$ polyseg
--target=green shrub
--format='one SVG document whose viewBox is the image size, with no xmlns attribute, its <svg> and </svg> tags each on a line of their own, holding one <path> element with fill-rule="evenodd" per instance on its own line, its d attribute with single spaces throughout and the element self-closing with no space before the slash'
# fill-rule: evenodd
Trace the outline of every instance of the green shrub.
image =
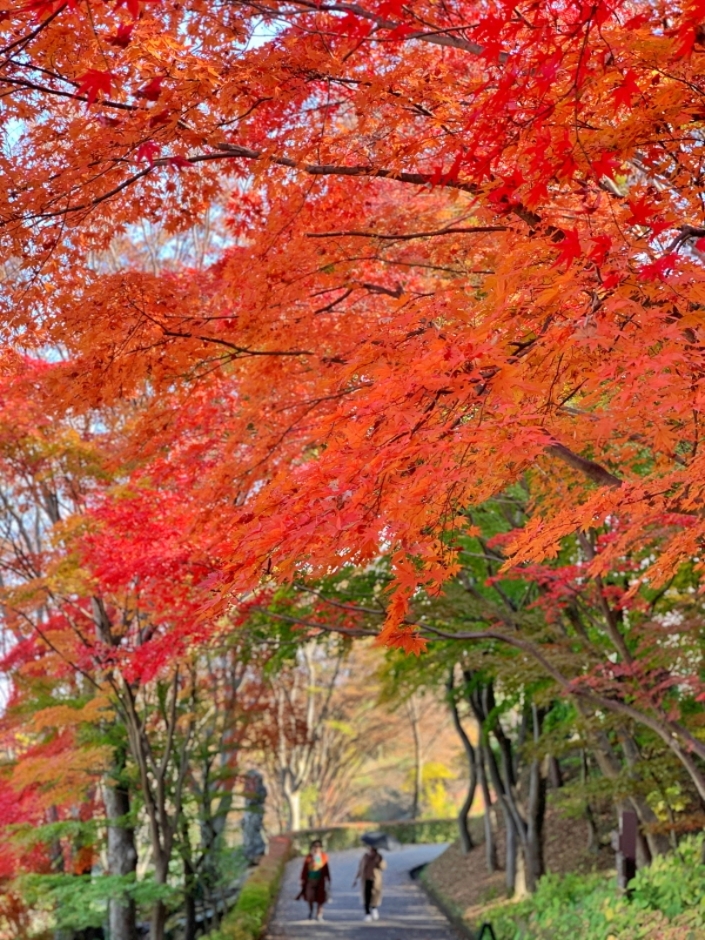
<svg viewBox="0 0 705 940">
<path fill-rule="evenodd" d="M 692 837 L 683 841 L 677 852 L 657 858 L 650 867 L 640 870 L 634 880 L 632 898 L 628 900 L 617 893 L 614 875 L 548 875 L 541 879 L 536 895 L 517 903 L 503 903 L 486 911 L 482 917 L 493 923 L 498 940 L 630 940 L 701 940 L 705 935 L 705 868 L 700 859 L 703 837 Z"/>
<path fill-rule="evenodd" d="M 208 934 L 209 940 L 258 940 L 263 934 L 276 901 L 286 863 L 291 854 L 292 842 L 289 837 L 275 837 L 270 842 L 268 852 L 244 883 L 235 904 L 223 920 L 219 929 Z"/>
</svg>

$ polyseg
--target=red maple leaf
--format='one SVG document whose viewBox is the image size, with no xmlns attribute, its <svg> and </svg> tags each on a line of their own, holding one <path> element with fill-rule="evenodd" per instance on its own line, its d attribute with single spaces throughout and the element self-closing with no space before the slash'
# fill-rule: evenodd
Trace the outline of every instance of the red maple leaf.
<svg viewBox="0 0 705 940">
<path fill-rule="evenodd" d="M 340 34 L 355 38 L 363 38 L 371 32 L 372 24 L 352 13 L 347 13 L 340 21 L 335 31 Z"/>
<path fill-rule="evenodd" d="M 639 86 L 636 82 L 636 77 L 634 71 L 630 69 L 625 75 L 622 83 L 611 92 L 611 96 L 614 101 L 616 110 L 623 105 L 629 108 L 631 106 L 633 98 L 637 97 L 641 94 L 641 90 Z"/>
<path fill-rule="evenodd" d="M 154 127 L 167 122 L 170 116 L 171 111 L 170 113 L 169 109 L 164 109 L 151 117 L 149 123 L 149 127 Z"/>
<path fill-rule="evenodd" d="M 111 90 L 112 84 L 116 77 L 112 72 L 90 69 L 78 78 L 79 86 L 77 90 L 77 95 L 86 95 L 87 104 L 90 106 L 95 102 L 99 94 L 102 96 L 108 96 Z"/>
<path fill-rule="evenodd" d="M 619 169 L 620 164 L 613 154 L 603 151 L 598 159 L 592 162 L 591 166 L 599 180 L 604 177 L 614 180 L 615 171 Z"/>
<path fill-rule="evenodd" d="M 631 215 L 627 220 L 627 225 L 649 226 L 657 211 L 656 208 L 648 203 L 645 195 L 643 195 L 637 200 L 628 200 L 628 205 L 631 211 Z"/>
<path fill-rule="evenodd" d="M 136 151 L 136 158 L 138 161 L 145 160 L 149 161 L 150 166 L 154 166 L 154 159 L 160 148 L 160 146 L 156 141 L 148 140 L 141 144 Z"/>
<path fill-rule="evenodd" d="M 593 261 L 598 267 L 605 263 L 612 245 L 612 241 L 611 237 L 605 234 L 601 234 L 593 237 L 591 239 L 595 246 L 588 255 L 589 260 Z"/>
<path fill-rule="evenodd" d="M 389 32 L 388 39 L 404 40 L 418 31 L 414 26 L 412 26 L 405 24 L 399 24 Z"/>
<path fill-rule="evenodd" d="M 653 262 L 641 266 L 638 273 L 641 280 L 649 281 L 664 280 L 668 273 L 669 273 L 676 267 L 676 258 L 671 254 L 665 254 L 660 258 Z"/>
<path fill-rule="evenodd" d="M 568 230 L 562 230 L 563 240 L 560 244 L 559 253 L 553 265 L 554 268 L 563 262 L 566 262 L 567 268 L 571 267 L 573 260 L 582 256 L 582 252 L 577 229 L 570 229 Z"/>
<path fill-rule="evenodd" d="M 156 101 L 160 97 L 162 90 L 161 85 L 163 80 L 163 76 L 157 76 L 141 88 L 135 93 L 135 96 L 151 101 Z"/>
<path fill-rule="evenodd" d="M 673 222 L 666 220 L 653 220 L 650 224 L 651 232 L 650 237 L 651 241 L 664 231 L 675 228 Z"/>
<path fill-rule="evenodd" d="M 126 48 L 129 44 L 131 40 L 131 36 L 134 29 L 134 23 L 130 24 L 123 24 L 118 27 L 117 32 L 105 40 L 111 45 L 122 48 Z"/>
<path fill-rule="evenodd" d="M 403 15 L 403 0 L 382 0 L 382 2 L 378 5 L 377 10 L 378 15 L 384 17 L 391 17 L 397 19 Z"/>
<path fill-rule="evenodd" d="M 444 178 L 444 182 L 457 182 L 459 172 L 463 157 L 463 153 L 459 152 L 456 156 L 453 163 Z"/>
</svg>

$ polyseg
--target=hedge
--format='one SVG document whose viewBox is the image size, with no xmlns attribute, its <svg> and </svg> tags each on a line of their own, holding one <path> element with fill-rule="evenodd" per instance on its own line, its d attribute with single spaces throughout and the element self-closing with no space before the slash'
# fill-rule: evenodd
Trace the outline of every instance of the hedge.
<svg viewBox="0 0 705 940">
<path fill-rule="evenodd" d="M 288 836 L 277 836 L 270 839 L 268 852 L 244 883 L 236 903 L 223 920 L 218 930 L 208 934 L 208 940 L 259 940 L 263 936 L 276 901 L 286 864 L 292 853 L 292 839 Z"/>
<path fill-rule="evenodd" d="M 414 820 L 391 822 L 363 822 L 298 831 L 291 834 L 295 850 L 301 854 L 306 852 L 314 839 L 321 839 L 327 851 L 335 851 L 359 847 L 361 837 L 364 833 L 372 831 L 381 831 L 401 844 L 422 843 L 426 844 L 452 842 L 458 838 L 458 827 L 456 819 L 433 819 L 429 820 Z"/>
</svg>

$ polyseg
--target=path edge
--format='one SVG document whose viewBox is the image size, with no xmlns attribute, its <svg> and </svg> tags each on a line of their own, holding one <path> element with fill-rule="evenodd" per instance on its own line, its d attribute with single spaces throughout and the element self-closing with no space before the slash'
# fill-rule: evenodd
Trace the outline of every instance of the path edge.
<svg viewBox="0 0 705 940">
<path fill-rule="evenodd" d="M 410 870 L 409 874 L 412 880 L 422 889 L 429 900 L 445 917 L 451 924 L 462 940 L 476 940 L 476 936 L 451 902 L 426 879 L 421 876 L 430 863 L 425 863 Z"/>
<path fill-rule="evenodd" d="M 216 932 L 209 935 L 205 940 L 261 940 L 267 935 L 279 896 L 287 862 L 297 854 L 292 849 L 292 839 L 285 835 L 272 837 L 269 842 L 268 851 L 257 866 L 253 868 L 244 883 L 237 901 Z"/>
</svg>

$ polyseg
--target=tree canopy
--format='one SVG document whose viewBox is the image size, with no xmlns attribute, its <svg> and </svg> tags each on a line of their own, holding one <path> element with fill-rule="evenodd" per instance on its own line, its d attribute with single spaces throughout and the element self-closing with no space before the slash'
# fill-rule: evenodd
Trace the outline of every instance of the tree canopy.
<svg viewBox="0 0 705 940">
<path fill-rule="evenodd" d="M 408 682 L 446 687 L 452 704 L 466 703 L 485 736 L 478 752 L 509 815 L 521 783 L 493 764 L 494 747 L 505 747 L 505 712 L 516 708 L 536 746 L 573 721 L 616 789 L 626 767 L 643 826 L 654 822 L 640 755 L 651 753 L 679 780 L 679 800 L 692 811 L 705 799 L 701 611 L 705 470 L 702 447 L 705 224 L 703 196 L 705 5 L 701 0 L 364 0 L 28 0 L 0 0 L 0 469 L 3 668 L 11 678 L 3 724 L 10 770 L 0 782 L 3 825 L 87 823 L 103 811 L 126 885 L 135 881 L 134 794 L 149 817 L 157 875 L 152 936 L 164 933 L 170 864 L 179 852 L 188 886 L 200 859 L 211 868 L 220 833 L 211 816 L 218 801 L 230 807 L 239 760 L 260 702 L 295 701 L 302 712 L 319 706 L 297 690 L 319 661 L 301 644 L 333 631 L 420 655 L 434 641 L 428 674 Z M 350 742 L 343 733 L 312 742 L 304 720 L 280 721 L 281 775 L 297 760 L 330 781 Z M 49 827 L 44 843 L 0 856 L 6 875 L 22 864 L 81 874 L 91 867 L 86 843 Z M 73 768 L 58 794 L 34 771 L 51 760 Z M 211 842 L 179 827 L 184 804 L 213 830 Z M 129 889 L 116 910 L 129 937 L 135 896 Z M 537 794 L 545 782 L 539 754 L 526 754 Z M 201 787 L 216 759 L 223 771 L 211 790 Z M 519 812 L 515 827 L 520 840 L 534 824 Z M 267 684 L 272 661 L 281 667 L 279 688 Z M 91 786 L 97 772 L 106 791 L 103 806 Z M 209 682 L 224 711 L 210 715 Z"/>
<path fill-rule="evenodd" d="M 58 406 L 80 411 L 148 394 L 149 406 L 131 430 L 131 451 L 184 484 L 197 482 L 223 576 L 212 585 L 242 593 L 274 569 L 283 577 L 302 563 L 324 572 L 340 558 L 368 562 L 384 544 L 394 549 L 397 591 L 390 607 L 388 640 L 415 646 L 402 627 L 408 598 L 418 582 L 442 583 L 455 569 L 455 550 L 442 534 L 465 508 L 530 473 L 537 511 L 513 550 L 518 561 L 554 553 L 561 536 L 618 513 L 622 529 L 603 562 L 667 527 L 669 537 L 645 576 L 662 581 L 700 545 L 701 196 L 701 6 L 624 2 L 347 4 L 295 3 L 30 3 L 2 14 L 4 142 L 0 182 L 6 331 L 31 355 L 46 355 Z M 214 202 L 220 234 L 199 263 L 150 266 L 124 255 L 108 264 L 121 236 L 157 223 L 166 237 L 201 226 Z"/>
</svg>

